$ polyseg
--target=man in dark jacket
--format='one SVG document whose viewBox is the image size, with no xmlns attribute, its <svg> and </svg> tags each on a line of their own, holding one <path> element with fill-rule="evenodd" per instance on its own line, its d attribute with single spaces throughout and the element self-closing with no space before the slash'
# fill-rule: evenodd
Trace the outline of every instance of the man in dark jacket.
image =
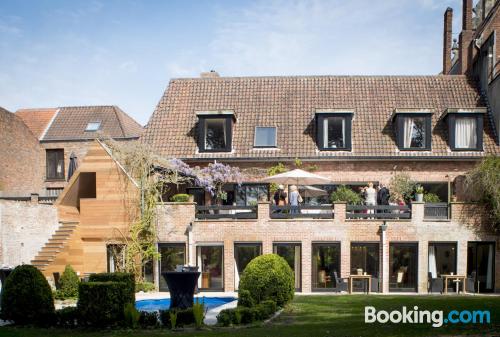
<svg viewBox="0 0 500 337">
<path fill-rule="evenodd" d="M 380 183 L 379 189 L 377 195 L 377 204 L 380 205 L 384 206 L 385 205 L 389 205 L 390 193 L 388 189 L 385 185 L 381 184 Z"/>
</svg>

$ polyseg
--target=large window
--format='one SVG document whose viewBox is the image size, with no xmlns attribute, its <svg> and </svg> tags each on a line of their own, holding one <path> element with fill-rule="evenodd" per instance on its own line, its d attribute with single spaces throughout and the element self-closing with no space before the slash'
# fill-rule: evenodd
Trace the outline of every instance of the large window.
<svg viewBox="0 0 500 337">
<path fill-rule="evenodd" d="M 251 206 L 256 205 L 259 200 L 269 200 L 269 186 L 266 184 L 245 184 L 237 187 L 236 200 L 236 205 L 242 205 Z"/>
<path fill-rule="evenodd" d="M 273 246 L 273 252 L 278 255 L 284 258 L 292 269 L 294 273 L 295 279 L 295 286 L 296 290 L 301 290 L 301 243 L 275 243 Z"/>
<path fill-rule="evenodd" d="M 351 274 L 357 274 L 359 269 L 362 273 L 366 273 L 365 272 L 373 277 L 378 278 L 379 276 L 379 243 L 351 243 Z"/>
<path fill-rule="evenodd" d="M 64 163 L 64 149 L 47 149 L 46 152 L 46 178 L 49 180 L 65 180 Z"/>
<path fill-rule="evenodd" d="M 277 134 L 276 136 L 277 128 L 275 127 L 256 127 L 255 130 L 254 147 L 266 148 L 267 147 L 276 147 L 277 145 Z"/>
<path fill-rule="evenodd" d="M 232 115 L 223 115 L 219 116 L 209 115 L 199 116 L 199 150 L 202 152 L 231 152 L 232 127 L 232 122 L 233 120 Z"/>
<path fill-rule="evenodd" d="M 160 258 L 158 262 L 159 268 L 159 287 L 160 291 L 168 291 L 168 286 L 165 279 L 162 275 L 164 272 L 175 271 L 176 266 L 185 264 L 185 243 L 158 243 L 158 251 L 160 255 Z"/>
<path fill-rule="evenodd" d="M 125 244 L 109 244 L 106 246 L 107 254 L 107 272 L 117 272 L 124 271 L 125 263 Z"/>
<path fill-rule="evenodd" d="M 483 150 L 483 114 L 479 112 L 466 112 L 468 113 L 460 112 L 448 111 L 446 118 L 448 119 L 449 141 L 449 145 L 452 150 L 459 151 L 466 151 Z"/>
<path fill-rule="evenodd" d="M 223 245 L 216 245 L 212 246 L 197 246 L 197 264 L 201 272 L 201 276 L 199 279 L 199 288 L 209 290 L 223 290 Z"/>
<path fill-rule="evenodd" d="M 390 243 L 389 252 L 389 278 L 389 290 L 392 292 L 416 292 L 418 284 L 418 247 L 417 243 Z"/>
<path fill-rule="evenodd" d="M 472 278 L 474 285 L 474 289 L 468 289 L 469 292 L 493 292 L 495 288 L 495 242 L 468 242 L 467 259 L 467 271 L 468 277 Z"/>
<path fill-rule="evenodd" d="M 340 277 L 340 243 L 313 243 L 312 248 L 312 290 L 324 291 L 333 288 L 335 284 L 334 279 L 335 281 L 334 273 L 337 272 L 337 276 Z"/>
<path fill-rule="evenodd" d="M 431 114 L 422 112 L 404 112 L 397 112 L 395 116 L 395 123 L 397 142 L 400 150 L 411 150 L 415 151 L 422 150 L 431 150 Z"/>
<path fill-rule="evenodd" d="M 258 256 L 262 254 L 262 243 L 235 243 L 234 247 L 235 271 L 235 289 L 237 290 L 239 287 L 239 283 L 240 277 L 246 267 L 251 260 Z"/>
<path fill-rule="evenodd" d="M 432 277 L 432 278 L 436 278 L 442 275 L 448 275 L 457 272 L 456 266 L 457 260 L 456 243 L 446 243 L 430 243 L 428 250 L 428 271 Z"/>
<path fill-rule="evenodd" d="M 317 145 L 320 150 L 344 150 L 351 151 L 351 129 L 352 113 L 327 113 L 319 112 L 316 114 L 317 122 Z"/>
</svg>

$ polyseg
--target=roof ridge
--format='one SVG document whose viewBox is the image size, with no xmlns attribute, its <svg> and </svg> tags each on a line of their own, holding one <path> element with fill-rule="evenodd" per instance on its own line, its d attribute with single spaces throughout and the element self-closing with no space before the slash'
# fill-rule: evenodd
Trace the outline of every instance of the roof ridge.
<svg viewBox="0 0 500 337">
<path fill-rule="evenodd" d="M 116 106 L 113 105 L 112 107 L 116 117 L 118 119 L 120 128 L 122 132 L 123 137 L 126 137 L 126 134 L 123 125 L 123 121 L 117 110 L 118 110 Z"/>
<path fill-rule="evenodd" d="M 438 74 L 434 75 L 431 74 L 427 75 L 274 75 L 252 76 L 224 76 L 203 78 L 199 77 L 184 77 L 171 78 L 171 81 L 186 80 L 198 80 L 209 81 L 213 80 L 215 81 L 223 79 L 232 79 L 236 80 L 247 79 L 284 79 L 289 78 L 298 79 L 333 78 L 390 78 L 388 79 L 403 78 L 407 79 L 410 78 L 447 78 L 460 79 L 467 78 L 467 75 L 448 75 Z"/>
</svg>

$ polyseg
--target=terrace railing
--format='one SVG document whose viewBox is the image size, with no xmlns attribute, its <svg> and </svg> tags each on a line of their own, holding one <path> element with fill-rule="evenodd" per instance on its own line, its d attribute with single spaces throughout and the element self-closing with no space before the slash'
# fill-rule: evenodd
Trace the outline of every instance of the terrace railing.
<svg viewBox="0 0 500 337">
<path fill-rule="evenodd" d="M 288 205 L 284 206 L 270 205 L 270 217 L 273 219 L 285 219 L 302 218 L 325 219 L 331 219 L 334 217 L 334 213 L 332 205 L 308 205 L 292 206 Z"/>
<path fill-rule="evenodd" d="M 377 205 L 373 206 L 363 205 L 346 205 L 346 218 L 349 219 L 411 219 L 411 210 L 410 206 L 404 205 L 405 206 L 393 205 Z"/>
<path fill-rule="evenodd" d="M 432 219 L 445 220 L 449 218 L 449 207 L 448 203 L 425 203 L 424 206 L 424 219 Z"/>
<path fill-rule="evenodd" d="M 257 219 L 257 206 L 244 206 L 218 205 L 200 206 L 196 205 L 195 209 L 196 215 L 196 219 Z"/>
</svg>

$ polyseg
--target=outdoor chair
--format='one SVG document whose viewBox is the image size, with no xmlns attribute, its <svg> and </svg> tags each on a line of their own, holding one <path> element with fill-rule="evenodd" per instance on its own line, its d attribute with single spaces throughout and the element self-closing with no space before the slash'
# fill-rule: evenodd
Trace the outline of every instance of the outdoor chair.
<svg viewBox="0 0 500 337">
<path fill-rule="evenodd" d="M 333 290 L 337 292 L 345 291 L 346 293 L 348 290 L 348 283 L 346 280 L 346 279 L 339 278 L 337 272 L 335 271 L 333 272 L 334 280 L 334 285 Z"/>
<path fill-rule="evenodd" d="M 444 289 L 444 284 L 443 279 L 439 277 L 433 278 L 431 272 L 428 272 L 428 292 L 433 293 L 442 293 Z"/>
<path fill-rule="evenodd" d="M 476 292 L 476 287 L 475 283 L 476 277 L 476 273 L 474 270 L 468 278 L 467 276 L 466 283 L 466 289 L 465 289 L 467 292 L 474 293 Z"/>
<path fill-rule="evenodd" d="M 371 280 L 371 287 L 370 291 L 373 292 L 379 292 L 379 278 L 377 277 L 372 277 Z"/>
</svg>

